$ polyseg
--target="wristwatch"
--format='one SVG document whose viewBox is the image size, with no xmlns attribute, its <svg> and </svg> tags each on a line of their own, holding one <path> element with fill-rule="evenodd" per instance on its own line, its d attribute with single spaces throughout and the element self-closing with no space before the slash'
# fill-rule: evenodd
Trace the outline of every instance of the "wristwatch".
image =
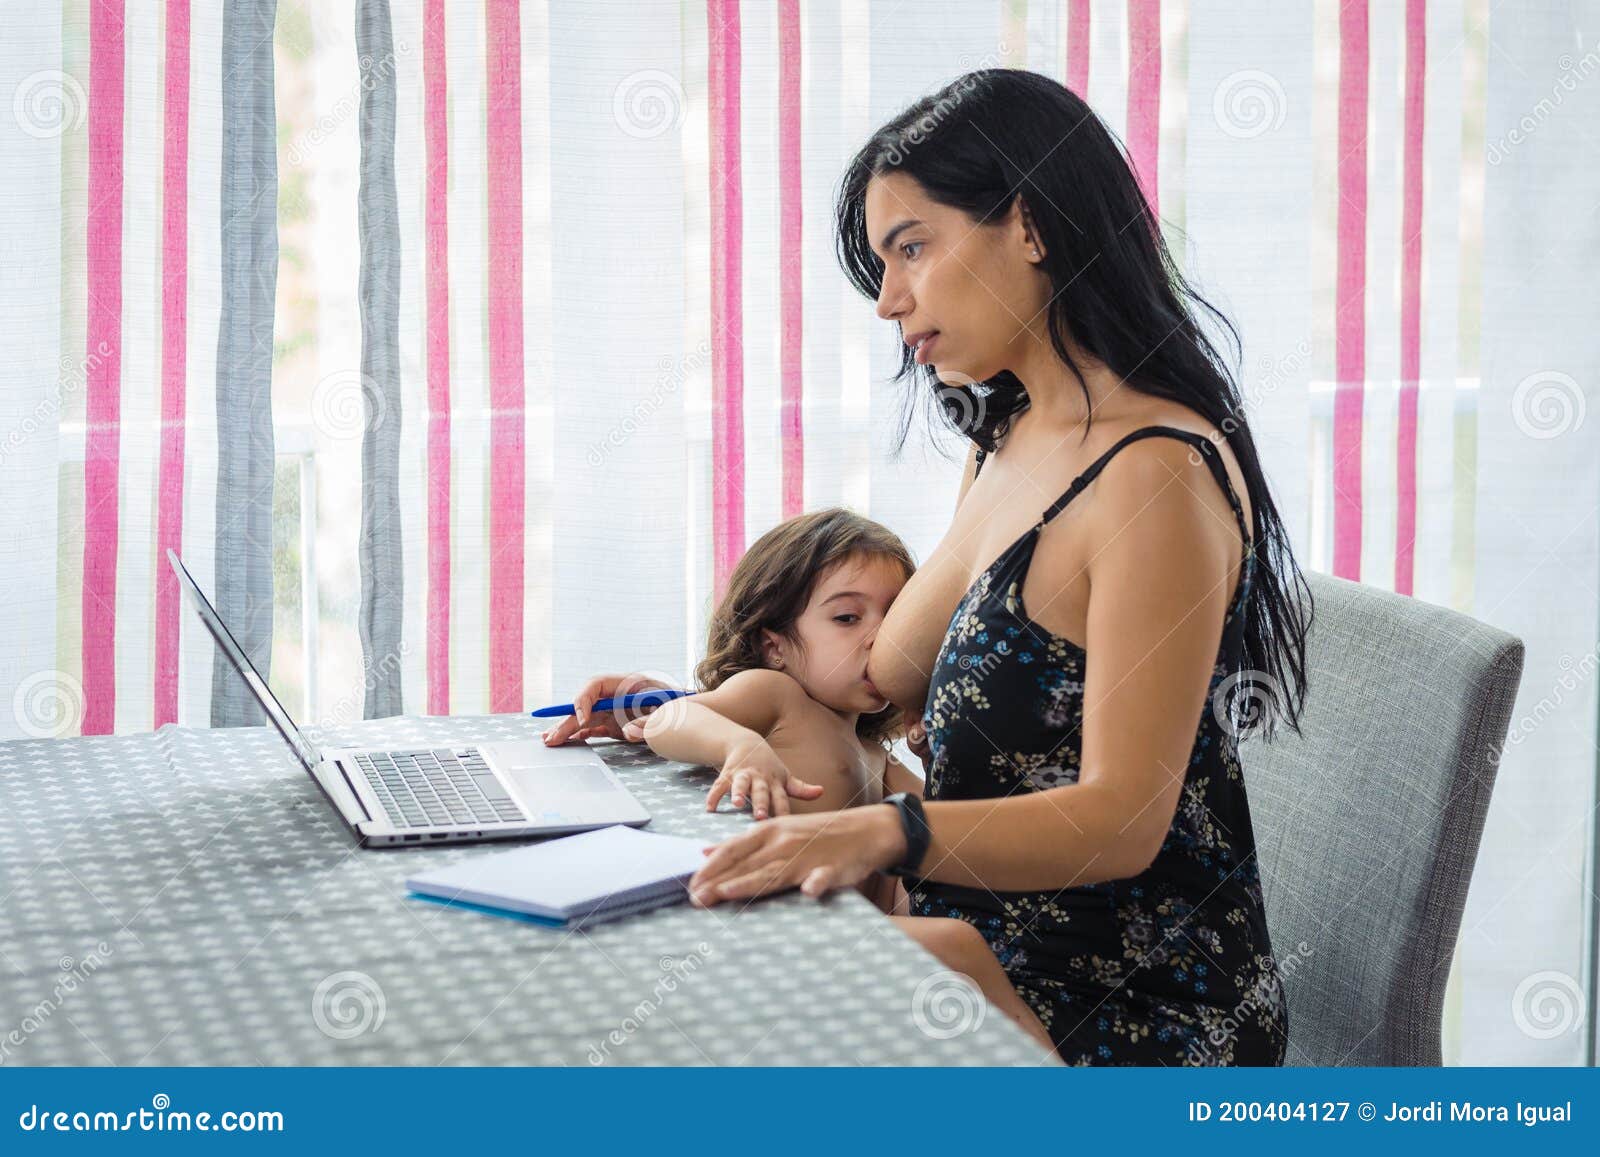
<svg viewBox="0 0 1600 1157">
<path fill-rule="evenodd" d="M 906 877 L 916 876 L 931 842 L 931 831 L 926 820 L 922 799 L 913 793 L 899 792 L 885 797 L 882 802 L 896 808 L 906 841 L 907 851 L 901 862 L 885 870 L 891 875 Z"/>
</svg>

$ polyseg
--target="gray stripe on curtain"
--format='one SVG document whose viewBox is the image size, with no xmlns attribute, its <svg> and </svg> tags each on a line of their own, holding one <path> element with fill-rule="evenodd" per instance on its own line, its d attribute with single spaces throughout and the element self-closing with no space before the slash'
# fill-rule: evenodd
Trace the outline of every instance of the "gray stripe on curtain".
<svg viewBox="0 0 1600 1157">
<path fill-rule="evenodd" d="M 216 378 L 218 461 L 214 595 L 219 613 L 264 679 L 270 676 L 274 597 L 272 524 L 275 459 L 271 393 L 276 277 L 278 260 L 276 134 L 273 59 L 276 0 L 229 0 L 224 4 L 222 49 L 221 292 Z M 211 726 L 253 725 L 267 721 L 243 682 L 219 655 L 212 671 Z"/>
<path fill-rule="evenodd" d="M 388 0 L 359 0 L 356 16 L 356 38 L 362 86 L 359 121 L 360 154 L 358 211 L 360 254 L 359 301 L 362 333 L 361 378 L 366 407 L 362 449 L 362 520 L 359 553 L 361 592 L 359 622 L 366 686 L 364 714 L 367 719 L 395 715 L 403 710 L 402 681 L 404 584 L 399 489 L 399 457 L 402 411 L 398 354 L 398 317 L 401 258 L 394 162 L 396 101 L 394 44 Z"/>
</svg>

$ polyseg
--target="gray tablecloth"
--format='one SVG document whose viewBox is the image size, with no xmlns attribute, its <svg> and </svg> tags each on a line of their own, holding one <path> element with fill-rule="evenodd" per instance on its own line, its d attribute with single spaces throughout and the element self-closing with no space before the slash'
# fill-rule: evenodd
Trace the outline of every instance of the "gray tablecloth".
<svg viewBox="0 0 1600 1157">
<path fill-rule="evenodd" d="M 508 848 L 507 844 L 388 850 L 361 850 L 275 735 L 262 727 L 203 731 L 169 726 L 143 735 L 0 744 L 0 1062 L 13 1065 L 364 1064 L 759 1064 L 1030 1065 L 1054 1061 L 852 889 L 816 901 L 794 893 L 702 911 L 684 904 L 573 933 L 407 899 L 401 880 L 413 870 Z M 716 840 L 744 828 L 749 815 L 703 811 L 711 772 L 661 760 L 640 746 L 595 744 L 653 816 L 649 829 Z M 528 718 L 389 719 L 322 733 L 322 742 L 409 745 L 536 737 Z"/>
</svg>

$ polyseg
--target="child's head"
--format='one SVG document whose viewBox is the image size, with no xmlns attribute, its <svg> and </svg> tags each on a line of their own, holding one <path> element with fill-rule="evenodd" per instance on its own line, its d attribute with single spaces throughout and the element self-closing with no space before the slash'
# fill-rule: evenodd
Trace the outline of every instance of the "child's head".
<svg viewBox="0 0 1600 1157">
<path fill-rule="evenodd" d="M 702 688 L 710 690 L 739 671 L 761 667 L 781 669 L 796 679 L 815 700 L 841 713 L 858 713 L 857 733 L 862 739 L 885 740 L 897 733 L 900 713 L 866 680 L 867 659 L 881 620 L 916 566 L 903 542 L 889 529 L 847 509 L 832 508 L 787 519 L 762 536 L 745 552 L 730 578 L 727 591 L 711 616 L 706 657 L 695 671 Z"/>
</svg>

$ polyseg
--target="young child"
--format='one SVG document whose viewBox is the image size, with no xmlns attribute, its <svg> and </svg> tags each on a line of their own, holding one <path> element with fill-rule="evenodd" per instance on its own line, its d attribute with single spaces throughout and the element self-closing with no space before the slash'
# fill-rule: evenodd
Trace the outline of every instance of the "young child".
<svg viewBox="0 0 1600 1157">
<path fill-rule="evenodd" d="M 720 773 L 707 798 L 708 811 L 726 794 L 737 808 L 749 800 L 755 820 L 791 812 L 829 811 L 881 801 L 886 793 L 922 790 L 922 780 L 894 759 L 888 748 L 902 732 L 902 713 L 867 680 L 866 663 L 880 622 L 916 567 L 902 541 L 888 529 L 847 509 L 833 508 L 790 518 L 763 535 L 742 557 L 710 622 L 706 656 L 697 668 L 698 695 L 672 701 L 626 726 L 623 737 L 645 743 L 667 758 L 720 768 Z"/>
<path fill-rule="evenodd" d="M 749 801 L 754 820 L 795 812 L 829 811 L 880 802 L 887 793 L 923 791 L 923 780 L 894 758 L 889 747 L 903 732 L 903 715 L 866 678 L 867 658 L 888 609 L 916 567 L 909 552 L 894 532 L 847 509 L 833 508 L 789 518 L 758 539 L 739 561 L 709 625 L 707 655 L 697 668 L 698 694 L 670 701 L 622 728 L 623 739 L 644 742 L 665 758 L 721 769 L 706 799 L 709 811 L 727 794 L 737 809 Z M 1049 1036 L 1019 996 L 977 928 L 958 919 L 908 916 L 904 889 L 897 878 L 877 872 L 858 888 L 942 963 L 973 978 L 990 1002 L 1050 1048 Z"/>
</svg>

